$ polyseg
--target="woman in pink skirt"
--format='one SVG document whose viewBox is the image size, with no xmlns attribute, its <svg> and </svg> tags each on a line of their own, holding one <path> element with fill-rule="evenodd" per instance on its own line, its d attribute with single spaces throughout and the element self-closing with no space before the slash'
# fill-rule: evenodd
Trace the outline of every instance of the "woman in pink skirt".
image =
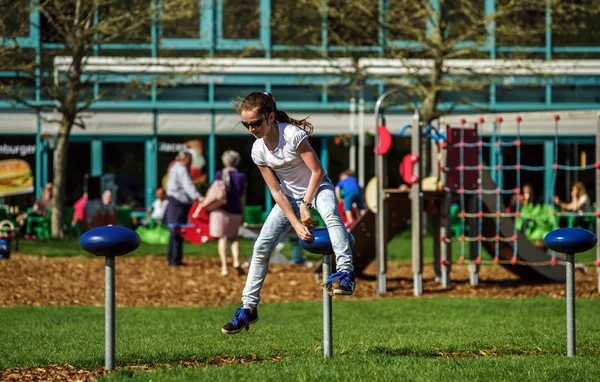
<svg viewBox="0 0 600 382">
<path fill-rule="evenodd" d="M 243 207 L 247 185 L 247 180 L 245 174 L 239 172 L 236 167 L 240 164 L 240 155 L 235 151 L 229 150 L 224 152 L 221 158 L 224 167 L 222 171 L 218 171 L 215 175 L 215 180 L 220 179 L 226 184 L 227 190 L 227 203 L 223 206 L 211 212 L 209 216 L 210 234 L 213 237 L 218 238 L 218 250 L 222 264 L 221 276 L 228 275 L 227 262 L 227 248 L 228 240 L 231 240 L 231 250 L 233 258 L 233 268 L 239 268 L 239 247 L 238 232 L 243 220 Z"/>
</svg>

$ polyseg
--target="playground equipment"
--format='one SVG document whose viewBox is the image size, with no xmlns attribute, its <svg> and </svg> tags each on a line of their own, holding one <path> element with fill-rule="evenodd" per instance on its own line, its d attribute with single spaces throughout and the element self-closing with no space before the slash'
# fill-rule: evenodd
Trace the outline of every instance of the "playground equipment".
<svg viewBox="0 0 600 382">
<path fill-rule="evenodd" d="M 323 285 L 327 282 L 332 270 L 332 257 L 334 253 L 327 228 L 317 228 L 311 231 L 315 240 L 308 242 L 300 239 L 300 246 L 311 253 L 323 255 L 322 272 Z M 325 286 L 323 288 L 323 335 L 324 333 L 323 345 L 324 357 L 328 358 L 332 357 L 333 338 L 332 333 L 332 298 Z M 353 235 L 348 234 L 351 248 L 355 242 Z"/>
<path fill-rule="evenodd" d="M 214 239 L 209 234 L 209 216 L 207 210 L 203 208 L 199 210 L 198 217 L 194 217 L 195 212 L 200 202 L 196 201 L 191 207 L 188 213 L 188 223 L 182 224 L 170 224 L 166 227 L 159 224 L 151 228 L 139 227 L 136 230 L 140 236 L 143 242 L 151 244 L 168 244 L 171 229 L 177 229 L 181 237 L 191 243 L 198 244 L 202 244 Z"/>
<path fill-rule="evenodd" d="M 413 185 L 410 194 L 411 208 L 414 294 L 421 295 L 423 262 L 422 243 L 424 201 L 431 200 L 440 211 L 434 230 L 434 236 L 439 236 L 440 240 L 434 240 L 434 266 L 443 288 L 449 288 L 452 262 L 451 246 L 452 240 L 458 240 L 461 248 L 459 262 L 463 264 L 466 242 L 469 248 L 469 265 L 471 285 L 477 285 L 479 281 L 479 267 L 483 262 L 480 251 L 485 248 L 493 257 L 492 263 L 502 266 L 524 278 L 533 278 L 557 281 L 565 281 L 565 259 L 551 251 L 547 253 L 545 249 L 533 244 L 519 228 L 523 227 L 519 198 L 522 194 L 521 171 L 544 171 L 545 180 L 551 179 L 555 183 L 557 170 L 596 170 L 596 200 L 600 200 L 600 162 L 579 166 L 558 164 L 558 115 L 550 116 L 548 122 L 554 120 L 553 164 L 549 166 L 528 166 L 521 163 L 521 116 L 515 116 L 514 140 L 503 140 L 500 134 L 503 118 L 494 116 L 492 124 L 493 129 L 489 143 L 481 138 L 485 118 L 479 118 L 473 127 L 468 127 L 465 118 L 458 120 L 457 127 L 446 126 L 446 132 L 441 132 L 431 126 L 423 127 L 417 113 L 413 119 L 413 124 L 402 127 L 401 134 L 408 128 L 413 127 L 411 138 L 412 153 L 405 157 L 400 167 L 401 174 L 406 182 Z M 378 99 L 375 110 L 377 131 L 375 152 L 376 174 L 376 203 L 366 201 L 369 208 L 378 212 L 376 221 L 377 295 L 386 293 L 386 245 L 388 237 L 389 215 L 393 210 L 384 206 L 395 198 L 406 198 L 402 194 L 392 189 L 386 189 L 385 148 L 390 147 L 385 138 L 381 140 L 381 133 L 386 131 L 382 104 L 386 97 L 395 92 L 392 88 Z M 432 141 L 432 177 L 439 178 L 439 191 L 432 191 L 424 186 L 422 158 L 422 142 L 424 138 Z M 539 239 L 551 229 L 556 228 L 556 217 L 577 215 L 600 221 L 600 211 L 590 212 L 552 212 L 553 227 L 539 223 L 536 234 Z M 502 182 L 497 185 L 495 180 L 501 180 L 503 170 L 515 170 L 517 186 L 510 189 L 502 189 Z M 453 238 L 450 210 L 453 202 L 458 202 L 459 235 Z M 501 151 L 503 147 L 510 147 L 516 150 L 516 164 L 503 165 Z M 503 194 L 517 196 L 516 211 L 507 212 L 502 199 Z M 528 220 L 542 223 L 550 221 L 547 214 L 532 214 L 532 210 L 522 212 Z M 490 166 L 483 162 L 483 147 L 489 147 L 492 153 Z M 596 158 L 600 158 L 600 134 L 596 134 Z M 600 251 L 598 249 L 596 265 L 600 271 Z M 375 187 L 371 182 L 366 188 L 366 194 Z M 546 196 L 554 191 L 545 187 Z M 545 203 L 553 203 L 550 194 Z M 545 154 L 547 163 L 549 152 L 547 148 Z M 600 292 L 600 272 L 597 288 Z"/>
<path fill-rule="evenodd" d="M 181 231 L 182 237 L 189 242 L 198 244 L 207 242 L 213 239 L 209 233 L 209 216 L 206 209 L 201 209 L 198 218 L 194 217 L 194 213 L 198 206 L 199 202 L 197 200 L 191 207 L 188 213 L 188 221 L 191 226 Z"/>
<path fill-rule="evenodd" d="M 80 240 L 80 245 L 85 251 L 97 256 L 101 256 L 105 257 L 105 366 L 106 370 L 113 370 L 115 367 L 115 257 L 125 255 L 137 249 L 141 242 L 139 235 L 130 229 L 118 226 L 101 226 L 88 231 L 81 235 Z"/>
<path fill-rule="evenodd" d="M 567 258 L 566 277 L 567 324 L 567 356 L 575 356 L 576 352 L 576 336 L 575 291 L 575 281 L 574 258 L 576 253 L 586 252 L 594 247 L 597 242 L 597 237 L 592 232 L 579 228 L 566 228 L 556 230 L 548 234 L 544 239 L 545 244 L 550 248 L 557 252 L 566 253 Z"/>
</svg>

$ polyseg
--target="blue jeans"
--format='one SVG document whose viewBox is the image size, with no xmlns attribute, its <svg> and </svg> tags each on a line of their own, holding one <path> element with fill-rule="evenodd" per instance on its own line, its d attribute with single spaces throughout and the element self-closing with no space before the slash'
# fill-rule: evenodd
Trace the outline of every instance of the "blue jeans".
<svg viewBox="0 0 600 382">
<path fill-rule="evenodd" d="M 260 292 L 267 274 L 270 256 L 274 248 L 284 237 L 290 229 L 291 225 L 279 206 L 276 204 L 268 216 L 254 245 L 252 258 L 245 287 L 242 296 L 244 308 L 254 308 L 260 303 Z M 353 271 L 352 254 L 346 228 L 343 223 L 336 205 L 336 201 L 333 184 L 323 182 L 319 188 L 315 198 L 314 205 L 322 218 L 328 230 L 336 258 L 337 271 Z M 299 215 L 299 207 L 302 200 L 287 197 L 297 217 Z"/>
<path fill-rule="evenodd" d="M 168 197 L 169 203 L 165 212 L 164 220 L 165 220 L 167 224 L 183 224 L 187 223 L 188 212 L 191 206 L 180 202 L 172 197 Z M 183 239 L 177 229 L 170 229 L 170 236 L 169 238 L 167 255 L 168 265 L 181 265 L 183 258 Z"/>
</svg>

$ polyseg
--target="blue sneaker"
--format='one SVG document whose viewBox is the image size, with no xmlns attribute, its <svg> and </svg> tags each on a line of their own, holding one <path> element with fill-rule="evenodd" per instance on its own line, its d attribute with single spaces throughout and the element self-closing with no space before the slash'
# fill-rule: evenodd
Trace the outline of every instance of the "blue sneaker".
<svg viewBox="0 0 600 382">
<path fill-rule="evenodd" d="M 343 295 L 352 295 L 355 289 L 355 277 L 354 272 L 350 271 L 351 272 L 337 272 L 330 275 L 326 283 L 321 285 L 324 286 L 331 292 L 334 282 L 339 281 L 338 285 L 333 291 L 334 294 Z"/>
<path fill-rule="evenodd" d="M 255 323 L 258 319 L 257 308 L 251 309 L 244 309 L 242 305 L 235 311 L 233 319 L 222 327 L 222 332 L 226 334 L 236 334 L 240 332 L 245 328 L 247 330 L 249 329 L 249 325 Z"/>
</svg>

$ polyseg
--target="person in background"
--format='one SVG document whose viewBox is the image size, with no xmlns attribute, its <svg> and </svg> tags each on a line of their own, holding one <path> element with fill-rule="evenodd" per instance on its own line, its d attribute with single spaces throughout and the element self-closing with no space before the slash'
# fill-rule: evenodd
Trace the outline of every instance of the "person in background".
<svg viewBox="0 0 600 382">
<path fill-rule="evenodd" d="M 576 182 L 571 189 L 571 201 L 568 203 L 561 201 L 558 196 L 554 196 L 554 203 L 559 207 L 561 211 L 574 212 L 591 212 L 591 202 L 584 185 L 582 182 Z M 574 227 L 588 228 L 588 225 L 584 216 L 579 216 L 574 219 L 573 224 Z M 568 227 L 568 217 L 564 216 L 559 219 L 559 227 Z"/>
<path fill-rule="evenodd" d="M 526 206 L 535 204 L 534 193 L 533 187 L 529 182 L 522 186 L 522 191 L 521 195 L 517 194 L 512 194 L 509 207 L 507 208 L 507 212 L 511 213 L 516 212 L 517 202 L 517 198 L 519 198 L 519 205 L 520 209 Z"/>
<path fill-rule="evenodd" d="M 350 227 L 354 222 L 353 206 L 355 205 L 361 216 L 366 213 L 366 207 L 364 203 L 360 186 L 356 177 L 355 176 L 353 171 L 348 169 L 344 171 L 340 174 L 340 179 L 335 188 L 335 192 L 338 203 L 344 203 L 344 211 L 347 221 L 345 226 Z"/>
<path fill-rule="evenodd" d="M 30 213 L 23 213 L 17 216 L 15 219 L 20 228 L 21 233 L 25 234 L 26 221 L 30 216 L 39 217 L 45 217 L 47 216 L 52 203 L 53 187 L 53 182 L 48 182 L 44 187 L 41 197 L 34 202 L 32 209 Z"/>
<path fill-rule="evenodd" d="M 155 223 L 159 223 L 163 221 L 167 207 L 169 203 L 165 190 L 161 187 L 158 187 L 155 193 L 156 198 L 155 200 L 147 211 L 143 225 L 147 226 L 149 222 L 149 219 L 153 220 Z"/>
<path fill-rule="evenodd" d="M 168 173 L 166 192 L 168 203 L 165 214 L 165 219 L 166 224 L 186 224 L 189 210 L 195 200 L 201 202 L 202 196 L 192 181 L 190 174 L 190 167 L 192 159 L 192 154 L 187 151 L 180 151 L 176 157 L 176 162 L 169 168 Z M 180 228 L 172 228 L 170 233 L 167 256 L 168 266 L 180 266 L 185 265 L 183 262 L 183 239 L 180 235 Z"/>
<path fill-rule="evenodd" d="M 224 152 L 221 158 L 224 167 L 222 171 L 218 171 L 215 175 L 215 180 L 221 180 L 225 183 L 227 192 L 227 203 L 223 206 L 211 212 L 209 218 L 210 236 L 218 238 L 218 250 L 221 260 L 222 269 L 220 274 L 225 277 L 228 273 L 227 264 L 227 248 L 228 240 L 231 240 L 231 249 L 233 260 L 233 267 L 240 270 L 239 255 L 239 242 L 238 237 L 239 229 L 242 224 L 243 217 L 242 213 L 247 183 L 246 175 L 236 170 L 242 157 L 235 151 L 229 150 Z"/>
<path fill-rule="evenodd" d="M 86 230 L 85 223 L 85 206 L 88 200 L 88 195 L 85 191 L 83 195 L 80 199 L 78 199 L 74 205 L 73 217 L 71 221 L 71 226 L 76 228 L 78 225 L 81 230 Z"/>
<path fill-rule="evenodd" d="M 45 186 L 41 197 L 37 200 L 35 202 L 32 209 L 32 215 L 45 217 L 47 215 L 52 203 L 53 190 L 53 186 L 52 182 L 48 182 Z"/>
<path fill-rule="evenodd" d="M 104 226 L 111 225 L 117 225 L 118 220 L 118 216 L 117 209 L 113 201 L 113 195 L 111 190 L 105 190 L 102 194 L 101 199 L 101 203 L 100 207 L 96 212 L 92 220 L 94 227 Z"/>
</svg>

